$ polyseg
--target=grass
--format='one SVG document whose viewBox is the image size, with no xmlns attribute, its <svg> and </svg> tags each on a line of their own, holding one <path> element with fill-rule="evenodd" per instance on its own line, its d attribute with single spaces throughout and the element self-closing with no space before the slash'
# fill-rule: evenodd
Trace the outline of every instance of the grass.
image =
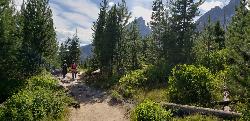
<svg viewBox="0 0 250 121">
<path fill-rule="evenodd" d="M 157 102 L 168 101 L 167 90 L 166 88 L 152 89 L 149 90 L 140 88 L 141 89 L 136 90 L 135 94 L 133 95 L 133 99 L 137 102 L 143 102 L 145 99 L 149 99 L 155 102 Z"/>
</svg>

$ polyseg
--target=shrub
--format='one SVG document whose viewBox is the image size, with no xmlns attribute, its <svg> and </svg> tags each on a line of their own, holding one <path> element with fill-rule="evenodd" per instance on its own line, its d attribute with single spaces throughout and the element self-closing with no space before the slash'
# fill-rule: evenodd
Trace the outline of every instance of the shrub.
<svg viewBox="0 0 250 121">
<path fill-rule="evenodd" d="M 27 83 L 26 88 L 24 88 L 17 93 L 15 94 L 5 102 L 2 108 L 0 106 L 0 120 L 7 121 L 13 120 L 16 121 L 20 121 L 18 120 L 25 121 L 48 120 L 59 120 L 63 119 L 65 112 L 67 109 L 68 104 L 72 103 L 72 99 L 70 98 L 60 89 L 57 86 L 58 81 L 56 80 L 51 76 L 47 74 L 42 74 L 38 76 L 35 76 L 27 80 Z"/>
<path fill-rule="evenodd" d="M 0 103 L 4 102 L 5 101 L 10 97 L 11 97 L 12 94 L 18 92 L 18 90 L 19 90 L 23 87 L 24 83 L 24 81 L 20 80 L 0 80 L 1 81 L 0 86 Z"/>
<path fill-rule="evenodd" d="M 167 66 L 156 66 L 148 65 L 146 66 L 145 66 L 141 69 L 136 70 L 132 71 L 120 78 L 119 83 L 120 84 L 119 91 L 125 97 L 131 97 L 137 89 L 141 87 L 145 88 L 149 88 L 151 89 L 157 86 L 162 85 L 160 86 L 164 85 L 163 82 L 167 82 L 162 78 L 166 78 L 167 76 Z"/>
<path fill-rule="evenodd" d="M 122 97 L 117 91 L 113 90 L 111 94 L 111 98 L 117 101 L 120 100 L 122 100 Z"/>
<path fill-rule="evenodd" d="M 136 121 L 166 121 L 170 120 L 172 115 L 170 111 L 167 111 L 164 109 L 158 104 L 149 100 L 145 100 L 144 102 L 138 105 L 132 113 L 131 120 Z"/>
<path fill-rule="evenodd" d="M 239 120 L 242 121 L 249 121 L 250 119 L 250 105 L 249 101 L 247 101 L 243 103 L 239 103 L 239 101 L 236 105 L 236 110 L 242 113 L 242 118 L 241 116 Z"/>
<path fill-rule="evenodd" d="M 119 90 L 123 95 L 125 97 L 131 97 L 134 92 L 135 92 L 135 88 L 136 88 L 143 85 L 143 84 L 147 79 L 144 74 L 144 70 L 137 70 L 133 71 L 128 74 L 127 74 L 120 79 L 119 81 L 120 85 Z"/>
<path fill-rule="evenodd" d="M 28 89 L 34 89 L 38 87 L 38 88 L 40 87 L 46 89 L 53 90 L 57 90 L 57 88 L 58 80 L 53 77 L 49 74 L 42 74 L 37 76 L 31 77 L 31 78 L 27 80 L 27 84 L 28 83 L 26 87 Z"/>
<path fill-rule="evenodd" d="M 220 86 L 220 84 L 209 71 L 209 70 L 204 67 L 200 66 L 201 67 L 197 67 L 193 65 L 177 65 L 172 71 L 172 76 L 169 77 L 169 88 L 168 92 L 170 97 L 168 98 L 173 102 L 183 104 L 193 104 L 204 105 L 209 102 L 216 98 L 215 93 L 219 94 L 221 92 L 215 92 Z"/>
<path fill-rule="evenodd" d="M 98 74 L 87 76 L 86 75 L 85 81 L 87 85 L 97 88 L 105 89 L 109 89 L 116 84 L 117 84 L 119 79 L 118 78 L 116 75 L 114 75 L 110 77 L 110 76 L 106 74 L 98 73 Z"/>
<path fill-rule="evenodd" d="M 3 119 L 4 113 L 4 109 L 2 105 L 0 105 L 0 119 Z"/>
<path fill-rule="evenodd" d="M 4 115 L 2 120 L 7 121 L 12 120 L 16 121 L 18 120 L 33 121 L 38 120 L 42 120 L 48 117 L 49 115 L 52 119 L 56 120 L 62 118 L 63 116 L 64 111 L 65 111 L 70 100 L 64 93 L 60 91 L 56 93 L 50 90 L 46 90 L 41 88 L 37 88 L 36 90 L 23 90 L 18 93 L 14 95 L 9 99 L 7 101 L 4 105 L 3 115 Z"/>
<path fill-rule="evenodd" d="M 150 65 L 145 67 L 144 69 L 145 71 L 145 75 L 147 78 L 146 85 L 150 86 L 158 84 L 161 85 L 167 82 L 166 79 L 168 77 L 169 73 L 170 73 L 169 68 L 166 64 L 160 64 L 162 65 L 154 66 Z"/>
</svg>

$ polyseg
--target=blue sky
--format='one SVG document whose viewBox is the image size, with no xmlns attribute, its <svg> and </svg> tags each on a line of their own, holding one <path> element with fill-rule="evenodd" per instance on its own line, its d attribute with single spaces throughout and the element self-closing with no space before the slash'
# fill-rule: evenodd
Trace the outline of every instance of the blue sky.
<svg viewBox="0 0 250 121">
<path fill-rule="evenodd" d="M 66 38 L 72 36 L 75 32 L 77 27 L 77 29 L 79 38 L 80 38 L 81 45 L 90 44 L 92 40 L 92 33 L 93 33 L 91 28 L 93 24 L 96 20 L 98 16 L 99 8 L 99 3 L 103 0 L 50 0 L 50 4 L 53 14 L 54 23 L 56 30 L 57 34 L 57 38 L 59 42 L 62 42 L 66 40 Z M 126 0 L 128 8 L 132 12 L 132 16 L 131 20 L 132 20 L 136 17 L 140 17 L 141 16 L 148 22 L 150 21 L 151 11 L 152 1 L 154 0 Z M 218 6 L 222 7 L 227 4 L 231 0 L 206 0 L 204 4 L 200 6 L 200 10 L 202 14 L 214 7 Z M 111 5 L 120 1 L 121 0 L 109 0 L 110 4 Z M 20 6 L 22 0 L 15 0 L 16 6 Z"/>
</svg>

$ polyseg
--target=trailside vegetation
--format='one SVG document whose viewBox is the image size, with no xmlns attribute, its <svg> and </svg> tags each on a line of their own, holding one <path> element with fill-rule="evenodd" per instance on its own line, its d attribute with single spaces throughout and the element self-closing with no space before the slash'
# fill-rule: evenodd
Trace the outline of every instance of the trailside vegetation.
<svg viewBox="0 0 250 121">
<path fill-rule="evenodd" d="M 199 16 L 199 6 L 204 3 L 204 0 L 195 1 L 191 0 L 154 0 L 152 3 L 152 15 L 149 24 L 153 32 L 148 37 L 141 37 L 137 29 L 136 19 L 124 28 L 124 24 L 119 24 L 119 16 L 126 15 L 128 19 L 130 15 L 126 8 L 126 14 L 122 14 L 120 4 L 112 6 L 108 6 L 106 0 L 104 0 L 101 5 L 99 16 L 97 21 L 94 25 L 94 40 L 93 38 L 94 54 L 92 64 L 95 69 L 101 68 L 101 75 L 105 75 L 102 81 L 109 83 L 109 77 L 115 77 L 112 81 L 113 97 L 118 98 L 131 99 L 139 103 L 148 98 L 158 101 L 166 101 L 176 103 L 216 108 L 221 107 L 212 105 L 212 102 L 223 100 L 223 94 L 226 90 L 230 92 L 230 99 L 235 100 L 249 98 L 249 83 L 248 68 L 250 55 L 248 51 L 249 29 L 249 11 L 246 7 L 248 1 L 242 0 L 240 6 L 236 6 L 236 13 L 231 22 L 227 27 L 222 27 L 219 21 L 212 24 L 210 16 L 203 31 L 196 31 L 195 17 Z M 238 111 L 243 110 L 244 118 L 249 106 L 247 102 L 244 102 L 245 108 L 237 104 L 231 106 L 231 111 Z M 215 117 L 207 118 L 198 115 L 189 117 L 183 119 L 199 120 L 200 119 L 211 120 Z M 123 34 L 119 34 L 119 28 L 123 28 Z M 122 1 L 125 8 L 126 2 Z M 140 114 L 134 114 L 139 117 Z"/>
</svg>

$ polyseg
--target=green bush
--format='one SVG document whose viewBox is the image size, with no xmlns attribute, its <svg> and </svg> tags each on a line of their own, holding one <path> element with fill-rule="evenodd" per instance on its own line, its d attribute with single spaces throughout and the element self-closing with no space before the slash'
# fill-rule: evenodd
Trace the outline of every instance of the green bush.
<svg viewBox="0 0 250 121">
<path fill-rule="evenodd" d="M 70 100 L 66 95 L 59 91 L 59 92 L 55 93 L 55 92 L 51 90 L 47 90 L 40 88 L 35 89 L 37 90 L 24 90 L 14 95 L 9 99 L 7 101 L 4 105 L 3 115 L 2 120 L 7 121 L 17 121 L 21 120 L 28 121 L 33 121 L 42 120 L 48 117 L 48 116 L 55 120 L 62 118 L 65 111 L 66 111 L 68 104 Z"/>
<path fill-rule="evenodd" d="M 27 80 L 27 84 L 28 83 L 26 87 L 28 89 L 36 89 L 38 86 L 38 88 L 40 87 L 46 89 L 53 90 L 57 90 L 58 86 L 57 87 L 58 81 L 58 80 L 53 77 L 49 74 L 42 74 L 37 76 L 31 77 L 31 78 Z"/>
<path fill-rule="evenodd" d="M 147 79 L 144 74 L 145 73 L 144 70 L 136 70 L 134 71 L 133 71 L 128 74 L 127 74 L 120 79 L 119 81 L 120 85 L 119 89 L 120 93 L 122 93 L 124 97 L 131 97 L 133 93 L 134 93 L 136 88 L 143 85 L 143 84 Z"/>
<path fill-rule="evenodd" d="M 160 106 L 160 105 L 154 102 L 147 100 L 144 101 L 144 102 L 138 105 L 132 113 L 131 120 L 134 121 L 166 121 L 170 120 L 172 115 L 170 111 L 167 111 Z"/>
<path fill-rule="evenodd" d="M 147 79 L 146 84 L 146 85 L 150 86 L 154 85 L 152 86 L 159 86 L 155 84 L 157 84 L 161 85 L 167 82 L 166 79 L 168 76 L 170 72 L 169 68 L 166 64 L 162 64 L 157 66 L 154 66 L 150 65 L 145 67 L 147 68 L 144 68 L 145 72 L 145 75 Z"/>
<path fill-rule="evenodd" d="M 118 83 L 119 78 L 115 75 L 114 75 L 110 77 L 109 75 L 105 74 L 98 73 L 98 74 L 90 76 L 86 76 L 85 79 L 86 84 L 93 87 L 101 89 L 109 89 L 113 86 Z"/>
<path fill-rule="evenodd" d="M 67 96 L 61 89 L 57 88 L 57 80 L 55 80 L 52 76 L 45 74 L 47 75 L 41 74 L 43 75 L 35 76 L 27 80 L 27 86 L 14 95 L 5 102 L 1 110 L 0 111 L 0 120 L 7 121 L 27 121 L 48 120 L 60 120 L 64 118 L 64 115 L 67 109 L 68 104 L 72 103 L 72 99 Z"/>
<path fill-rule="evenodd" d="M 12 94 L 18 92 L 18 90 L 20 90 L 24 85 L 24 81 L 20 80 L 0 80 L 1 81 L 0 86 L 0 103 L 4 102 L 5 101 L 10 97 L 12 96 L 10 95 L 14 95 Z"/>
<path fill-rule="evenodd" d="M 120 101 L 122 100 L 122 97 L 117 91 L 113 90 L 111 94 L 111 97 L 113 100 Z"/>
<path fill-rule="evenodd" d="M 168 82 L 166 81 L 165 81 L 167 76 L 167 66 L 156 66 L 148 65 L 146 66 L 145 66 L 141 69 L 140 69 L 133 71 L 130 72 L 122 77 L 119 81 L 119 92 L 125 97 L 131 97 L 138 88 L 142 87 L 151 89 L 156 87 L 160 85 L 161 86 L 165 84 L 162 82 Z"/>
<path fill-rule="evenodd" d="M 216 99 L 216 95 L 220 94 L 220 92 L 216 92 L 221 86 L 220 87 L 220 82 L 216 80 L 214 75 L 209 72 L 209 70 L 204 67 L 201 66 L 197 67 L 193 65 L 179 65 L 172 69 L 172 76 L 169 77 L 169 88 L 168 92 L 170 101 L 177 103 L 184 104 L 194 104 L 203 105 L 203 106 L 215 99 Z"/>
<path fill-rule="evenodd" d="M 0 105 L 0 119 L 3 119 L 4 113 L 4 109 L 2 105 Z"/>
</svg>

